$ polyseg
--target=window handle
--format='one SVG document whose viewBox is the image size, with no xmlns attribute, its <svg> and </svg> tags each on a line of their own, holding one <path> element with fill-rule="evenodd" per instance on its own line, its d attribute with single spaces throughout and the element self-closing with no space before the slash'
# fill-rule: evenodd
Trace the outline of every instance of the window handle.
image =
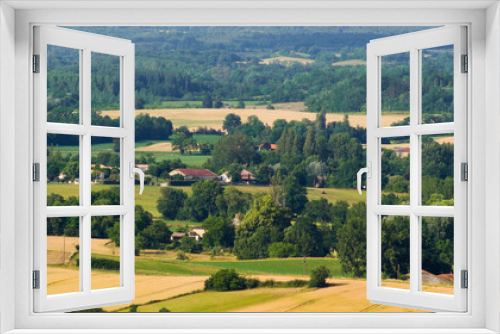
<svg viewBox="0 0 500 334">
<path fill-rule="evenodd" d="M 369 162 L 368 161 L 367 166 L 368 167 L 362 168 L 357 172 L 357 188 L 360 195 L 362 194 L 362 174 L 365 173 L 367 174 L 367 178 L 371 178 L 371 162 Z"/>
<path fill-rule="evenodd" d="M 140 178 L 140 189 L 139 194 L 142 195 L 144 188 L 144 181 L 145 175 L 142 169 L 135 167 L 135 166 L 134 162 L 130 162 L 130 177 L 133 179 L 135 179 L 135 174 L 138 174 Z"/>
</svg>

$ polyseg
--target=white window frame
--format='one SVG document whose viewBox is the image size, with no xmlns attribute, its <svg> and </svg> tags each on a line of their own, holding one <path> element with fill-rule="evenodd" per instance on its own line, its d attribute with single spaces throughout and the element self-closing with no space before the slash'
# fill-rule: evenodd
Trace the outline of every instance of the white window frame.
<svg viewBox="0 0 500 334">
<path fill-rule="evenodd" d="M 467 163 L 466 126 L 467 104 L 467 77 L 470 73 L 463 73 L 461 67 L 462 55 L 467 55 L 466 26 L 449 26 L 430 29 L 371 41 L 367 48 L 367 163 L 370 169 L 367 181 L 367 295 L 371 302 L 428 310 L 455 311 L 462 312 L 466 310 L 467 290 L 461 287 L 461 270 L 467 270 L 467 229 L 467 182 L 461 180 L 461 163 Z M 424 217 L 454 217 L 453 225 L 454 253 L 454 287 L 452 295 L 426 292 L 422 291 L 422 219 Z M 422 124 L 422 50 L 447 45 L 453 45 L 454 121 L 432 124 Z M 427 206 L 422 203 L 422 166 L 421 135 L 445 134 L 454 133 L 454 206 Z M 382 56 L 409 53 L 410 97 L 410 124 L 406 126 L 382 127 L 382 96 L 381 91 L 382 69 Z M 409 289 L 396 289 L 382 286 L 382 215 L 405 216 L 409 221 L 409 244 L 410 280 Z M 382 189 L 381 182 L 382 138 L 399 137 L 406 136 L 410 141 L 410 205 L 382 205 L 381 199 Z"/>
<path fill-rule="evenodd" d="M 43 329 L 47 332 L 76 333 L 78 329 L 87 329 L 86 333 L 116 333 L 175 332 L 220 333 L 256 331 L 298 333 L 308 332 L 335 333 L 345 332 L 354 333 L 380 332 L 385 333 L 425 332 L 442 333 L 490 333 L 499 331 L 500 267 L 499 255 L 500 183 L 500 136 L 498 132 L 500 101 L 500 51 L 500 21 L 497 1 L 431 2 L 406 1 L 392 2 L 377 1 L 363 2 L 333 1 L 328 3 L 311 1 L 222 3 L 213 1 L 191 3 L 135 1 L 43 2 L 4 1 L 1 5 L 0 89 L 1 95 L 0 131 L 7 128 L 6 132 L 0 132 L 0 165 L 1 281 L 1 326 L 3 331 L 14 329 L 13 333 L 34 333 Z M 32 243 L 32 203 L 26 199 L 31 198 L 32 114 L 30 60 L 32 41 L 32 26 L 38 24 L 77 25 L 357 25 L 415 25 L 432 26 L 450 24 L 468 25 L 469 31 L 469 52 L 470 59 L 468 141 L 470 158 L 469 205 L 469 234 L 472 240 L 468 246 L 469 261 L 468 313 L 401 314 L 318 313 L 314 314 L 139 314 L 33 314 L 33 296 L 30 277 L 33 266 L 29 256 Z M 16 159 L 14 166 L 4 161 L 5 157 Z M 14 11 L 10 6 L 22 7 Z"/>
</svg>

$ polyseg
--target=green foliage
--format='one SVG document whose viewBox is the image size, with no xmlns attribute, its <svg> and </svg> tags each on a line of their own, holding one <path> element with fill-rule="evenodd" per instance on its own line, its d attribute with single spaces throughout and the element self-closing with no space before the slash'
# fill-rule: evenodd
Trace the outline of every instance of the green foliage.
<svg viewBox="0 0 500 334">
<path fill-rule="evenodd" d="M 366 204 L 363 202 L 359 202 L 350 208 L 347 214 L 347 221 L 343 226 L 339 228 L 337 234 L 339 255 L 344 273 L 353 273 L 354 277 L 364 277 L 366 273 Z"/>
<path fill-rule="evenodd" d="M 398 278 L 398 274 L 405 274 L 409 273 L 410 265 L 410 258 L 409 254 L 410 250 L 410 226 L 409 217 L 399 216 L 387 216 L 382 219 L 382 271 L 385 277 Z"/>
<path fill-rule="evenodd" d="M 218 196 L 222 194 L 223 190 L 220 184 L 214 180 L 202 180 L 194 183 L 191 188 L 192 190 L 192 195 L 186 200 L 185 205 L 187 211 L 191 219 L 201 222 L 206 219 L 210 215 L 214 215 L 218 213 L 218 210 L 216 200 Z"/>
<path fill-rule="evenodd" d="M 268 257 L 268 247 L 273 243 L 283 241 L 285 229 L 291 225 L 291 215 L 289 210 L 281 207 L 270 197 L 266 196 L 255 200 L 251 208 L 245 216 L 238 229 L 236 229 L 236 234 L 234 252 L 239 259 L 249 259 L 264 258 Z"/>
<path fill-rule="evenodd" d="M 300 252 L 298 246 L 294 244 L 281 242 L 276 242 L 269 245 L 268 250 L 269 257 L 274 258 L 283 258 L 300 256 Z"/>
<path fill-rule="evenodd" d="M 330 276 L 330 272 L 328 268 L 325 266 L 320 266 L 312 270 L 312 272 L 310 278 L 309 287 L 312 288 L 320 288 L 327 287 L 327 284 L 326 279 Z"/>
<path fill-rule="evenodd" d="M 169 313 L 172 312 L 168 309 L 164 307 L 163 307 L 157 312 L 164 313 Z"/>
<path fill-rule="evenodd" d="M 235 133 L 235 134 L 222 137 L 214 144 L 214 148 L 212 152 L 212 157 L 206 167 L 212 170 L 219 170 L 224 168 L 233 163 L 242 164 L 251 163 L 255 153 L 252 143 L 247 136 L 241 133 Z"/>
<path fill-rule="evenodd" d="M 241 290 L 246 289 L 246 278 L 242 277 L 232 269 L 222 269 L 217 272 L 209 277 L 205 282 L 204 290 L 225 291 L 230 291 Z"/>
<path fill-rule="evenodd" d="M 290 244 L 296 245 L 298 250 L 298 255 L 313 257 L 324 257 L 329 251 L 323 247 L 323 241 L 322 234 L 315 223 L 310 218 L 303 216 L 299 216 L 295 224 L 287 228 L 285 232 L 284 242 Z"/>
<path fill-rule="evenodd" d="M 250 193 L 242 192 L 237 188 L 233 186 L 226 187 L 221 195 L 217 196 L 216 201 L 217 207 L 220 215 L 224 217 L 231 219 L 237 214 L 245 214 L 249 209 L 252 204 L 252 196 Z"/>
<path fill-rule="evenodd" d="M 98 256 L 91 256 L 91 267 L 92 269 L 103 270 L 111 270 L 115 271 L 120 270 L 120 263 L 119 259 L 118 261 L 111 259 Z M 77 260 L 77 266 L 79 266 L 79 257 Z"/>
<path fill-rule="evenodd" d="M 152 117 L 148 114 L 138 114 L 135 119 L 135 137 L 136 141 L 145 140 L 168 140 L 173 132 L 173 128 L 171 120 L 167 120 L 163 117 Z"/>
<path fill-rule="evenodd" d="M 226 116 L 223 123 L 223 129 L 226 130 L 231 136 L 241 125 L 241 117 L 233 113 L 230 113 L 226 115 Z"/>
<path fill-rule="evenodd" d="M 232 225 L 231 221 L 222 217 L 209 216 L 203 223 L 202 226 L 205 231 L 202 241 L 205 247 L 209 248 L 217 246 L 228 247 L 233 247 L 234 243 L 235 231 L 234 225 Z"/>
<path fill-rule="evenodd" d="M 176 189 L 169 187 L 161 188 L 160 192 L 161 194 L 160 198 L 157 201 L 157 208 L 161 215 L 166 219 L 174 220 L 177 216 L 178 212 L 184 207 L 184 203 L 188 197 L 184 191 Z"/>
<path fill-rule="evenodd" d="M 142 231 L 141 230 L 140 235 L 144 237 L 145 241 L 143 247 L 147 249 L 164 249 L 166 245 L 170 243 L 170 238 L 172 233 L 164 221 L 155 221 Z"/>
<path fill-rule="evenodd" d="M 180 240 L 179 246 L 178 249 L 186 253 L 200 253 L 202 250 L 202 245 L 197 242 L 194 238 L 187 236 L 183 236 Z"/>
</svg>

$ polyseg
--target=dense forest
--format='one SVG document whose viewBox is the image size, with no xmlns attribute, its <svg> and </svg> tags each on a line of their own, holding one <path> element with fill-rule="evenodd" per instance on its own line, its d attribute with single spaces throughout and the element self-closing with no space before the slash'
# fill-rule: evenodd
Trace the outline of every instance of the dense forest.
<svg viewBox="0 0 500 334">
<path fill-rule="evenodd" d="M 167 101 L 201 101 L 208 96 L 213 100 L 218 99 L 225 101 L 256 101 L 264 104 L 269 103 L 304 101 L 310 111 L 341 112 L 364 112 L 366 108 L 366 92 L 365 47 L 370 40 L 423 29 L 422 27 L 225 27 L 81 27 L 76 29 L 130 39 L 136 44 L 136 105 L 137 109 L 161 107 Z M 49 51 L 49 115 L 53 113 L 73 114 L 78 105 L 78 56 L 73 50 L 52 46 Z M 445 48 L 428 51 L 423 68 L 423 112 L 431 114 L 452 113 L 452 78 L 449 70 L 451 53 Z M 119 103 L 119 57 L 92 53 L 92 105 L 94 110 L 117 108 Z M 383 64 L 383 109 L 390 111 L 409 110 L 409 57 L 403 54 L 388 59 Z M 277 57 L 293 57 L 297 62 L 263 61 Z M 348 60 L 356 60 L 349 66 L 337 66 Z"/>
</svg>

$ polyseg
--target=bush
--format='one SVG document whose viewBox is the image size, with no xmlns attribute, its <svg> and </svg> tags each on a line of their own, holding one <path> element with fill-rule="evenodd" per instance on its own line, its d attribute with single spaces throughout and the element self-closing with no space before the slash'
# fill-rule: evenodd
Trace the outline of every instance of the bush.
<svg viewBox="0 0 500 334">
<path fill-rule="evenodd" d="M 171 312 L 171 311 L 164 307 L 160 309 L 159 312 L 162 313 L 167 313 Z"/>
<path fill-rule="evenodd" d="M 191 259 L 184 253 L 186 252 L 180 251 L 177 254 L 177 260 L 183 261 Z"/>
<path fill-rule="evenodd" d="M 326 279 L 330 276 L 330 272 L 328 268 L 325 266 L 320 266 L 312 270 L 310 281 L 309 283 L 309 287 L 314 288 L 320 288 L 325 287 L 327 286 Z"/>
<path fill-rule="evenodd" d="M 293 244 L 280 242 L 277 242 L 272 244 L 268 247 L 268 251 L 269 257 L 274 258 L 281 258 L 294 257 L 298 256 L 299 253 L 298 246 Z"/>
<path fill-rule="evenodd" d="M 129 312 L 132 313 L 136 313 L 138 308 L 138 305 L 132 304 L 131 306 L 130 304 Z"/>
<path fill-rule="evenodd" d="M 223 269 L 210 276 L 210 278 L 205 281 L 205 290 L 224 291 L 229 291 L 242 290 L 247 288 L 246 282 L 245 278 L 236 273 L 234 269 Z"/>
<path fill-rule="evenodd" d="M 92 269 L 111 270 L 120 270 L 120 262 L 118 261 L 108 259 L 104 258 L 99 258 L 92 256 L 91 259 L 91 267 Z M 77 260 L 77 268 L 79 265 L 79 257 Z"/>
</svg>

